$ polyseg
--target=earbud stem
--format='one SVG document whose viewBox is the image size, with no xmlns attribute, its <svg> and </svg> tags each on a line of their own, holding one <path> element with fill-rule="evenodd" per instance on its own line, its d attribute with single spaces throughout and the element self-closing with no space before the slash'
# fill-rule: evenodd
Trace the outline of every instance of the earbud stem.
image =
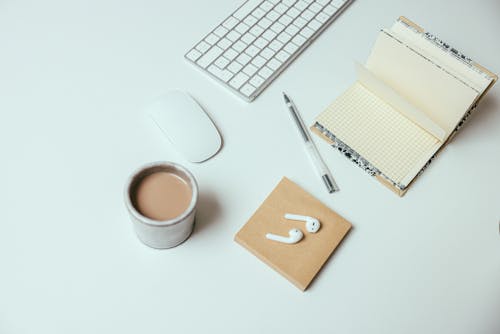
<svg viewBox="0 0 500 334">
<path fill-rule="evenodd" d="M 302 221 L 306 222 L 310 220 L 312 220 L 312 218 L 308 216 L 293 214 L 288 213 L 283 216 L 287 219 L 291 220 Z"/>
<path fill-rule="evenodd" d="M 287 237 L 276 235 L 271 233 L 267 233 L 266 236 L 267 239 L 287 244 L 294 244 L 300 241 L 303 237 L 303 233 L 299 230 L 293 229 L 294 230 L 290 230 L 289 234 L 291 234 Z M 292 233 L 296 232 L 295 233 L 295 234 Z"/>
</svg>

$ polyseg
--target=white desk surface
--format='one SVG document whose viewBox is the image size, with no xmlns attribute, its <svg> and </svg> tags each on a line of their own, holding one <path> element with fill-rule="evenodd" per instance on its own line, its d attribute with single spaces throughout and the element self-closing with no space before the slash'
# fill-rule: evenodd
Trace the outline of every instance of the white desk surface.
<svg viewBox="0 0 500 334">
<path fill-rule="evenodd" d="M 389 27 L 399 15 L 405 15 L 495 72 L 500 74 L 499 1 L 355 1 L 254 103 L 246 104 L 185 62 L 182 54 L 236 7 L 241 1 L 122 1 L 6 0 L 0 2 L 0 128 L 1 176 L 0 209 L 0 333 L 335 333 L 478 333 L 495 334 L 500 332 L 500 151 L 500 88 L 497 83 L 480 105 L 477 113 L 402 199 L 396 196 L 320 140 L 316 140 L 342 191 L 335 195 L 327 194 L 304 154 L 299 137 L 282 100 L 281 91 L 288 92 L 308 123 L 354 80 L 353 60 L 365 61 L 380 27 Z M 234 242 L 234 235 L 283 176 L 289 177 L 353 223 L 354 228 L 305 294 Z M 198 224 L 190 240 L 175 249 L 160 251 L 147 248 L 136 239 L 122 200 L 125 179 L 138 165 L 157 160 L 172 160 L 186 165 L 197 177 L 201 190 Z M 186 89 L 203 105 L 219 127 L 226 145 L 214 159 L 198 165 L 185 162 L 140 109 L 149 99 L 171 89 Z"/>
</svg>

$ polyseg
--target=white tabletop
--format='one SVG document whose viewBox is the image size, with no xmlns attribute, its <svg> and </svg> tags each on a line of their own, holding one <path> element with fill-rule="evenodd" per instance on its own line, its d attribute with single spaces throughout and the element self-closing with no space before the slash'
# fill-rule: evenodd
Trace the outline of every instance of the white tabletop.
<svg viewBox="0 0 500 334">
<path fill-rule="evenodd" d="M 380 27 L 388 27 L 401 15 L 407 16 L 494 72 L 500 73 L 500 45 L 498 41 L 500 4 L 497 0 L 459 2 L 453 1 L 355 1 L 254 103 L 245 103 L 188 64 L 182 54 L 241 3 L 228 0 L 211 1 L 9 0 L 0 1 L 0 140 L 2 188 L 0 195 L 0 333 L 259 333 L 270 332 L 305 333 L 500 333 L 500 190 L 500 90 L 498 85 L 489 92 L 468 124 L 415 183 L 404 198 L 399 198 L 316 137 L 318 146 L 342 190 L 338 194 L 328 195 L 304 154 L 299 137 L 281 98 L 284 90 L 294 99 L 307 124 L 354 80 L 353 60 L 365 61 Z M 347 219 L 355 226 L 306 292 L 302 292 L 233 241 L 233 237 L 283 176 L 290 178 Z M 192 237 L 178 248 L 160 251 L 148 248 L 136 239 L 122 199 L 125 180 L 137 166 L 156 160 L 171 160 L 187 166 L 198 179 L 201 193 L 197 226 Z M 173 88 L 189 91 L 213 118 L 224 138 L 224 147 L 216 157 L 202 164 L 189 164 L 178 154 L 141 109 L 148 100 Z"/>
</svg>

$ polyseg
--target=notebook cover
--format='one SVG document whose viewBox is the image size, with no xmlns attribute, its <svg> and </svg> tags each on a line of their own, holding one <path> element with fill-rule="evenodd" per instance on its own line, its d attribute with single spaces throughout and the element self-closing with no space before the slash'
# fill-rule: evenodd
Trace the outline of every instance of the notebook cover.
<svg viewBox="0 0 500 334">
<path fill-rule="evenodd" d="M 235 236 L 235 241 L 244 247 L 304 292 L 317 274 L 351 228 L 351 224 L 300 187 L 285 177 L 281 181 L 243 227 Z M 320 230 L 313 234 L 306 231 L 304 222 L 288 220 L 284 218 L 284 213 L 292 213 L 310 216 L 317 218 L 321 224 Z M 288 231 L 293 228 L 299 228 L 304 234 L 304 238 L 296 244 L 285 244 L 267 239 L 265 235 L 269 233 L 288 236 Z"/>
<path fill-rule="evenodd" d="M 426 169 L 441 150 L 447 145 L 475 111 L 478 103 L 498 80 L 498 76 L 464 55 L 448 44 L 439 39 L 405 17 L 402 16 L 398 19 L 403 22 L 410 28 L 422 33 L 438 47 L 449 53 L 463 62 L 464 66 L 468 66 L 483 74 L 491 79 L 491 83 L 482 93 L 477 99 L 474 105 L 467 110 L 459 123 L 447 139 L 436 152 L 427 162 L 416 175 L 407 185 L 403 187 L 385 176 L 374 166 L 346 144 L 337 139 L 334 134 L 317 122 L 310 127 L 311 131 L 315 133 L 326 141 L 345 156 L 367 172 L 369 174 L 373 176 L 380 182 L 399 196 L 403 196 L 419 175 Z"/>
</svg>

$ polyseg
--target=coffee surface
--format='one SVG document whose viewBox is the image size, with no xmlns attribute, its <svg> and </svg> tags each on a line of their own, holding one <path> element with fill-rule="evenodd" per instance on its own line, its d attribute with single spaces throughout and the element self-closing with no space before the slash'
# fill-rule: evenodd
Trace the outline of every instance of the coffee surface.
<svg viewBox="0 0 500 334">
<path fill-rule="evenodd" d="M 162 221 L 172 219 L 182 214 L 189 206 L 192 197 L 192 193 L 189 184 L 179 176 L 175 174 L 167 172 L 156 172 L 147 176 L 142 179 L 137 187 L 135 198 L 136 209 L 143 215 L 151 219 Z"/>
</svg>

